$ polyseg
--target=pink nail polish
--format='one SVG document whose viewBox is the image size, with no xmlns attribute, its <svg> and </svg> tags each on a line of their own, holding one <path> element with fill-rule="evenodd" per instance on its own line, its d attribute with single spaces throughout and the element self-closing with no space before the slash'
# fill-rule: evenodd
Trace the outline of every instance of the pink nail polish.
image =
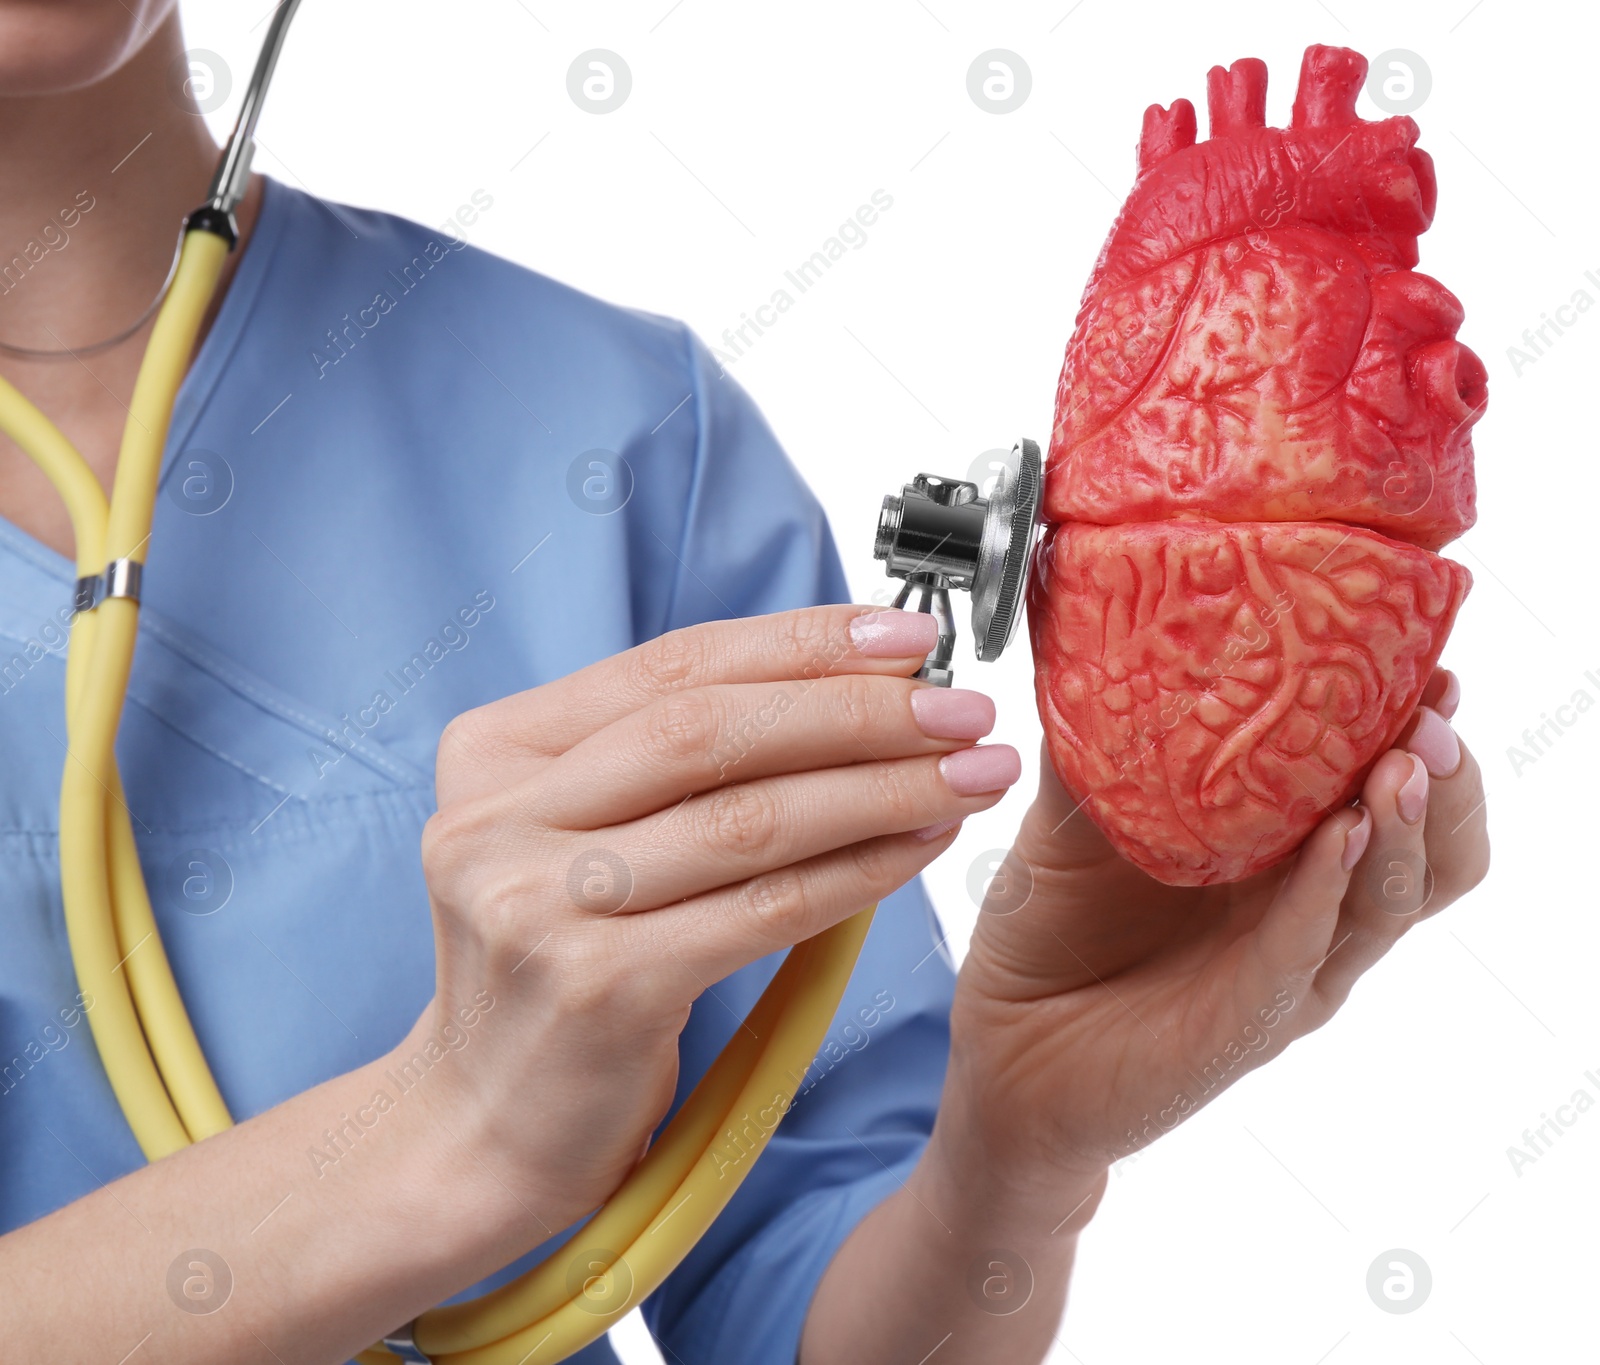
<svg viewBox="0 0 1600 1365">
<path fill-rule="evenodd" d="M 849 634 L 856 651 L 866 658 L 924 657 L 938 641 L 938 623 L 930 613 L 887 609 L 858 615 L 849 622 Z"/>
<path fill-rule="evenodd" d="M 914 837 L 921 841 L 931 841 L 941 837 L 945 834 L 960 827 L 963 822 L 962 817 L 928 825 L 912 831 Z"/>
<path fill-rule="evenodd" d="M 1370 840 L 1372 825 L 1370 813 L 1363 808 L 1359 823 L 1346 832 L 1344 848 L 1341 859 L 1342 870 L 1348 872 L 1355 866 L 1364 853 Z"/>
<path fill-rule="evenodd" d="M 1396 800 L 1398 812 L 1405 823 L 1414 825 L 1421 819 L 1426 808 L 1429 789 L 1428 769 L 1422 759 L 1411 753 L 1413 772 L 1398 791 Z"/>
<path fill-rule="evenodd" d="M 964 796 L 977 795 L 1003 789 L 1013 784 L 1021 775 L 1021 762 L 1019 753 L 1010 745 L 997 744 L 959 750 L 944 756 L 939 763 L 940 770 L 947 784 L 955 794 Z"/>
<path fill-rule="evenodd" d="M 1446 670 L 1447 682 L 1444 693 L 1434 707 L 1442 717 L 1447 720 L 1453 717 L 1459 705 L 1461 693 L 1459 678 L 1451 670 Z"/>
<path fill-rule="evenodd" d="M 995 721 L 995 705 L 989 697 L 977 691 L 926 686 L 911 692 L 911 708 L 915 722 L 922 733 L 935 738 L 975 740 L 987 735 L 992 729 Z"/>
<path fill-rule="evenodd" d="M 1456 771 L 1461 762 L 1461 747 L 1458 738 L 1449 723 L 1433 709 L 1424 707 L 1419 709 L 1419 718 L 1411 738 L 1406 745 L 1407 750 L 1422 760 L 1432 777 L 1447 778 Z"/>
</svg>

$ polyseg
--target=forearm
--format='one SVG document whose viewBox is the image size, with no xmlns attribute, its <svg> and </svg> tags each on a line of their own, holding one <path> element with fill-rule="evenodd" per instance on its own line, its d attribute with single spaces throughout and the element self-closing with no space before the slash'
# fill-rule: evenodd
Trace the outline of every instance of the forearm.
<svg viewBox="0 0 1600 1365">
<path fill-rule="evenodd" d="M 541 1201 L 476 1146 L 467 1117 L 430 1110 L 429 1073 L 402 1090 L 398 1067 L 428 1036 L 422 1023 L 395 1053 L 316 1087 L 236 1127 L 125 1177 L 0 1240 L 0 1302 L 7 1304 L 5 1357 L 24 1365 L 119 1361 L 131 1355 L 176 1365 L 288 1360 L 304 1365 L 342 1362 L 420 1312 L 529 1249 L 568 1216 Z M 436 1067 L 456 1061 L 448 1051 Z"/>
<path fill-rule="evenodd" d="M 916 1361 L 937 1351 L 939 1365 L 1020 1365 L 1044 1360 L 1061 1319 L 1079 1231 L 1089 1220 L 1104 1189 L 1104 1176 L 1072 1184 L 1052 1181 L 1034 1185 L 996 1168 L 948 1092 L 931 1142 L 907 1182 L 866 1217 L 834 1256 L 814 1296 L 802 1337 L 799 1365 L 877 1365 L 890 1360 Z"/>
</svg>

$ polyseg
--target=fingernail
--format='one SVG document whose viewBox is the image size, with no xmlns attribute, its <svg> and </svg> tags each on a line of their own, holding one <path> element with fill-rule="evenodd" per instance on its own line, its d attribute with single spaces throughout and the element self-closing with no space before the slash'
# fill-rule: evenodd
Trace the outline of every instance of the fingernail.
<svg viewBox="0 0 1600 1365">
<path fill-rule="evenodd" d="M 1447 679 L 1445 691 L 1433 708 L 1443 717 L 1448 720 L 1455 714 L 1459 704 L 1461 693 L 1459 678 L 1450 670 L 1445 670 Z"/>
<path fill-rule="evenodd" d="M 1010 787 L 1021 775 L 1021 760 L 1017 750 L 1010 745 L 996 744 L 959 750 L 943 757 L 938 764 L 942 775 L 954 794 L 966 796 L 990 792 Z"/>
<path fill-rule="evenodd" d="M 930 613 L 889 609 L 860 615 L 850 620 L 849 631 L 853 645 L 860 655 L 877 658 L 925 656 L 938 641 L 938 623 Z"/>
<path fill-rule="evenodd" d="M 924 734 L 936 738 L 976 740 L 988 734 L 995 724 L 995 705 L 989 697 L 977 691 L 926 686 L 911 692 L 911 707 L 916 724 Z"/>
<path fill-rule="evenodd" d="M 940 837 L 950 831 L 958 828 L 964 821 L 959 817 L 950 820 L 928 825 L 912 831 L 914 837 L 921 841 L 931 841 Z"/>
<path fill-rule="evenodd" d="M 1411 753 L 1413 771 L 1397 793 L 1397 809 L 1403 821 L 1408 824 L 1415 824 L 1421 819 L 1426 807 L 1429 787 L 1428 769 L 1422 759 Z"/>
<path fill-rule="evenodd" d="M 1421 759 L 1432 777 L 1447 778 L 1457 770 L 1461 759 L 1460 743 L 1452 728 L 1444 718 L 1431 708 L 1423 707 L 1411 738 L 1405 746 L 1409 752 Z"/>
<path fill-rule="evenodd" d="M 1369 843 L 1372 825 L 1370 813 L 1363 808 L 1360 820 L 1357 825 L 1347 830 L 1341 862 L 1342 869 L 1347 872 L 1351 870 L 1361 858 Z"/>
</svg>

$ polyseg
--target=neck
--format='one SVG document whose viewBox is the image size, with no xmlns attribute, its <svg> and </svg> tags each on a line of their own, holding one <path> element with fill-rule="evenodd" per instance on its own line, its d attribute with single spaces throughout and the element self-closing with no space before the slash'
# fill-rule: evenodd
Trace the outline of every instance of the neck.
<svg viewBox="0 0 1600 1365">
<path fill-rule="evenodd" d="M 183 217 L 204 200 L 219 153 L 186 85 L 181 32 L 174 7 L 137 53 L 107 78 L 66 94 L 0 99 L 0 342 L 47 352 L 92 347 L 126 331 L 154 301 L 171 263 Z M 109 492 L 138 368 L 153 325 L 153 318 L 118 344 L 80 356 L 34 359 L 0 351 L 0 372 L 56 423 Z M 70 559 L 72 529 L 58 495 L 28 457 L 5 436 L 0 436 L 0 516 Z M 261 186 L 256 177 L 236 215 L 240 239 L 226 266 L 200 336 L 210 329 L 260 208 Z"/>
<path fill-rule="evenodd" d="M 170 264 L 183 215 L 202 202 L 217 160 L 217 149 L 187 87 L 171 73 L 184 71 L 182 37 L 175 8 L 136 54 L 110 76 L 90 86 L 61 94 L 0 99 L 0 182 L 7 190 L 0 202 L 0 341 L 44 351 L 92 346 L 128 328 L 156 296 Z M 23 387 L 38 363 L 0 353 L 0 366 Z"/>
</svg>

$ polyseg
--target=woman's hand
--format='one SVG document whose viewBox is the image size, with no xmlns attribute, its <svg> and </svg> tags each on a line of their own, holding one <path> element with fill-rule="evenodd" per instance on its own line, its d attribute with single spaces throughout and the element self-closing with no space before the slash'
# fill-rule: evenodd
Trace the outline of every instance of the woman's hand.
<svg viewBox="0 0 1600 1365">
<path fill-rule="evenodd" d="M 938 1135 L 962 1163 L 981 1161 L 1002 1183 L 1037 1194 L 1082 1191 L 1086 1197 L 1074 1220 L 1087 1221 L 1109 1163 L 1146 1145 L 1237 1079 L 1330 1019 L 1356 982 L 1408 929 L 1475 886 L 1488 870 L 1488 844 L 1480 770 L 1447 723 L 1459 696 L 1454 676 L 1437 670 L 1399 747 L 1381 756 L 1364 784 L 1359 805 L 1327 817 L 1289 863 L 1236 884 L 1198 888 L 1163 886 L 1119 857 L 1056 780 L 1047 760 L 1041 764 L 1041 790 L 985 903 L 959 982 L 953 1017 L 952 1065 Z"/>
<path fill-rule="evenodd" d="M 993 726 L 993 705 L 978 694 L 933 688 L 909 678 L 936 639 L 933 618 L 919 613 L 832 606 L 682 629 L 562 679 L 459 716 L 441 738 L 437 769 L 438 812 L 425 830 L 422 859 L 434 909 L 438 964 L 437 994 L 409 1043 L 444 1033 L 468 1038 L 427 1085 L 430 1107 L 494 1158 L 495 1172 L 552 1230 L 600 1204 L 637 1160 L 675 1092 L 679 1036 L 694 1000 L 712 984 L 750 962 L 822 931 L 898 888 L 947 847 L 962 817 L 993 805 L 1020 773 L 1019 755 L 1007 746 L 970 747 Z"/>
</svg>

